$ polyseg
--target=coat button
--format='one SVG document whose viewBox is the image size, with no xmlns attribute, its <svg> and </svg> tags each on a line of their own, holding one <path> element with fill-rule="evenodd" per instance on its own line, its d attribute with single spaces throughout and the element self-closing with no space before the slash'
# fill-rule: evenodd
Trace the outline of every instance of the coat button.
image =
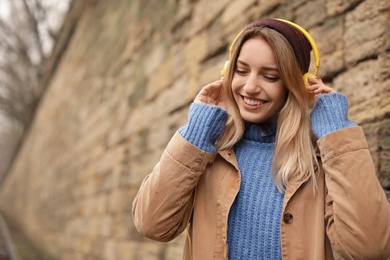
<svg viewBox="0 0 390 260">
<path fill-rule="evenodd" d="M 285 215 L 284 213 L 283 220 L 286 224 L 289 224 L 293 222 L 293 215 L 290 213 L 286 213 Z"/>
</svg>

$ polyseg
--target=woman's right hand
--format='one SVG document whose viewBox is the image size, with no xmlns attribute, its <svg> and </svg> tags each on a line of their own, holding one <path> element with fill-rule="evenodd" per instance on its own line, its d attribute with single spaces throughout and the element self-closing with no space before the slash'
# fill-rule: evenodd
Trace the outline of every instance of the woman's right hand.
<svg viewBox="0 0 390 260">
<path fill-rule="evenodd" d="M 219 106 L 225 109 L 223 93 L 223 85 L 224 79 L 222 78 L 218 80 L 203 87 L 198 94 L 195 99 L 194 102 L 198 102 Z"/>
</svg>

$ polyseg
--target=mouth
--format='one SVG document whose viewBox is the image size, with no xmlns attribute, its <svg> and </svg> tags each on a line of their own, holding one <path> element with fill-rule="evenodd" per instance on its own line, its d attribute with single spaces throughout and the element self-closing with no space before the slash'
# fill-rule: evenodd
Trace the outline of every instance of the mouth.
<svg viewBox="0 0 390 260">
<path fill-rule="evenodd" d="M 251 109 L 255 109 L 260 107 L 269 101 L 259 99 L 247 98 L 249 97 L 242 96 L 244 106 Z"/>
</svg>

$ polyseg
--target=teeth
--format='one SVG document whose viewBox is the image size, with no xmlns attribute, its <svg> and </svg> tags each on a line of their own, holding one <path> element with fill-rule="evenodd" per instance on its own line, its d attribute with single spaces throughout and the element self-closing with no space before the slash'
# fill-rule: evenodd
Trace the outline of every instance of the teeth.
<svg viewBox="0 0 390 260">
<path fill-rule="evenodd" d="M 249 105 L 254 106 L 260 105 L 264 103 L 265 102 L 263 102 L 259 100 L 255 100 L 244 97 L 244 102 Z"/>
</svg>

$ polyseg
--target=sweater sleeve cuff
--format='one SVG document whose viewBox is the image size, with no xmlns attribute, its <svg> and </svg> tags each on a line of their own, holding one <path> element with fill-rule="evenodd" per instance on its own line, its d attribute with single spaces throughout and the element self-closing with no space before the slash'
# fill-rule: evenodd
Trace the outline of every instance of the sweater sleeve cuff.
<svg viewBox="0 0 390 260">
<path fill-rule="evenodd" d="M 332 132 L 346 128 L 356 126 L 358 125 L 348 119 L 348 102 L 346 96 L 339 93 L 331 93 L 329 94 L 321 95 L 318 99 L 315 106 L 311 112 L 311 116 L 312 128 L 315 135 L 320 138 Z"/>
<path fill-rule="evenodd" d="M 215 153 L 217 149 L 216 148 L 216 142 L 222 133 L 224 129 L 228 116 L 227 111 L 218 106 L 210 105 L 198 102 L 195 102 L 191 104 L 188 116 L 188 123 L 177 131 L 188 141 L 193 145 L 207 152 Z"/>
</svg>

